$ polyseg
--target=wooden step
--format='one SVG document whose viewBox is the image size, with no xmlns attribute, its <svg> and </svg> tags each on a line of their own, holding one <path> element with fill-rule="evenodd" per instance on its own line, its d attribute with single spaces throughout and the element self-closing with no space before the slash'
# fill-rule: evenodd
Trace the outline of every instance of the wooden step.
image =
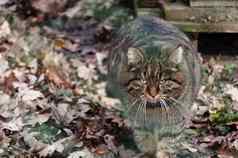
<svg viewBox="0 0 238 158">
<path fill-rule="evenodd" d="M 203 23 L 188 22 L 180 21 L 168 21 L 172 24 L 176 26 L 185 32 L 205 32 L 222 33 L 237 33 L 238 31 L 238 23 L 210 23 L 212 24 L 205 23 L 207 24 Z"/>
<path fill-rule="evenodd" d="M 187 6 L 182 3 L 170 3 L 163 6 L 165 18 L 166 20 L 181 21 L 193 22 L 202 23 L 211 23 L 230 22 L 237 22 L 238 24 L 238 9 L 235 7 L 191 7 Z"/>
<path fill-rule="evenodd" d="M 160 5 L 158 0 L 134 0 L 136 4 L 137 7 L 140 8 L 158 8 Z"/>
<path fill-rule="evenodd" d="M 233 6 L 238 6 L 238 1 L 236 0 L 190 0 L 190 6 L 195 7 L 213 7 L 226 6 L 235 7 Z"/>
</svg>

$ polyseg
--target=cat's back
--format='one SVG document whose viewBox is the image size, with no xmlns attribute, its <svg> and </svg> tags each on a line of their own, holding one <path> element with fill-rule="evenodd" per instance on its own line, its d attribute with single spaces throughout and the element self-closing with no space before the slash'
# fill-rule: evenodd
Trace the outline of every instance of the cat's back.
<svg viewBox="0 0 238 158">
<path fill-rule="evenodd" d="M 126 36 L 134 40 L 135 41 L 145 39 L 148 37 L 152 37 L 154 39 L 155 36 L 158 40 L 177 40 L 181 42 L 182 43 L 189 43 L 189 40 L 186 35 L 177 28 L 169 23 L 159 18 L 150 16 L 141 16 L 143 17 L 139 17 L 125 25 L 120 29 L 117 35 L 117 36 L 121 36 L 125 37 Z M 150 40 L 147 40 L 147 42 L 150 42 Z"/>
</svg>

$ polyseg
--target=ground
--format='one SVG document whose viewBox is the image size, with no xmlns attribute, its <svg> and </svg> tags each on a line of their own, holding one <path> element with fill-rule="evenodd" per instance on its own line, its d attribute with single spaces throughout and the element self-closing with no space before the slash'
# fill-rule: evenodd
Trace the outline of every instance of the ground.
<svg viewBox="0 0 238 158">
<path fill-rule="evenodd" d="M 0 157 L 19 157 L 26 155 L 48 157 L 66 157 L 70 158 L 81 157 L 89 158 L 104 155 L 112 151 L 119 151 L 123 157 L 131 157 L 136 154 L 131 145 L 128 145 L 133 132 L 123 115 L 119 100 L 107 96 L 105 88 L 107 83 L 105 79 L 107 71 L 105 63 L 108 53 L 106 47 L 110 42 L 112 32 L 120 25 L 133 17 L 128 8 L 123 8 L 114 2 L 109 0 L 105 4 L 99 1 L 80 1 L 72 7 L 56 10 L 52 13 L 52 8 L 48 9 L 40 5 L 44 0 L 38 1 L 37 7 L 27 5 L 24 1 L 17 3 L 13 1 L 4 0 L 0 5 L 0 81 Z M 199 94 L 192 108 L 194 117 L 188 127 L 194 134 L 193 146 L 185 145 L 191 153 L 196 152 L 197 148 L 211 150 L 218 158 L 235 158 L 238 150 L 238 72 L 238 59 L 236 55 L 229 56 L 221 55 L 226 52 L 220 52 L 215 55 L 207 55 L 201 52 L 203 81 Z"/>
</svg>

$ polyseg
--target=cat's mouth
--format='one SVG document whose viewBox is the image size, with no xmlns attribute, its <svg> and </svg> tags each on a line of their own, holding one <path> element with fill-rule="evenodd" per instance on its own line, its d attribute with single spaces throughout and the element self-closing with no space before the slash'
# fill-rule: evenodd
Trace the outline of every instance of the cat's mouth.
<svg viewBox="0 0 238 158">
<path fill-rule="evenodd" d="M 144 90 L 144 96 L 147 102 L 152 103 L 157 103 L 161 100 L 161 96 L 158 90 L 159 89 L 154 87 L 150 88 L 149 87 L 148 85 Z"/>
<path fill-rule="evenodd" d="M 145 94 L 145 98 L 147 102 L 152 103 L 154 104 L 159 102 L 161 99 L 160 95 L 159 94 L 155 96 L 152 96 Z"/>
<path fill-rule="evenodd" d="M 145 103 L 147 108 L 153 108 L 151 109 L 155 108 L 159 108 L 158 107 L 167 109 L 168 105 L 168 100 L 164 98 L 163 99 L 162 98 L 158 99 L 148 99 L 144 100 L 147 102 Z"/>
</svg>

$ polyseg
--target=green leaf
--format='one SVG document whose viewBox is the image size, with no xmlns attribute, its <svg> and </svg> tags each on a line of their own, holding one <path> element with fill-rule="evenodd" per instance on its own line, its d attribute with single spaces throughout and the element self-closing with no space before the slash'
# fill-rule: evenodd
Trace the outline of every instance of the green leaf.
<svg viewBox="0 0 238 158">
<path fill-rule="evenodd" d="M 50 144 L 57 140 L 57 136 L 61 133 L 61 130 L 57 128 L 49 121 L 49 122 L 44 123 L 40 125 L 41 124 L 38 124 L 34 127 L 32 128 L 31 132 L 36 132 L 37 134 L 35 135 L 36 139 L 40 140 L 45 143 Z"/>
</svg>

